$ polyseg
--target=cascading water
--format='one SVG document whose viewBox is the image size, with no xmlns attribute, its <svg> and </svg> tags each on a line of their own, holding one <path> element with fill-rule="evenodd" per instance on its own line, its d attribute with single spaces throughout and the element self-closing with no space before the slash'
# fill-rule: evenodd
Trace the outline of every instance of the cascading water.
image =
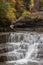
<svg viewBox="0 0 43 65">
<path fill-rule="evenodd" d="M 0 52 L 0 57 L 4 57 L 4 61 L 8 64 L 16 65 L 43 65 L 43 34 L 42 33 L 30 32 L 24 32 L 20 33 L 22 32 L 15 33 L 17 32 L 12 32 L 7 36 L 6 37 L 6 43 L 3 44 L 5 45 L 1 44 L 0 43 L 0 47 L 5 49 L 1 49 L 4 50 Z M 32 63 L 33 63 L 34 64 L 32 64 Z"/>
</svg>

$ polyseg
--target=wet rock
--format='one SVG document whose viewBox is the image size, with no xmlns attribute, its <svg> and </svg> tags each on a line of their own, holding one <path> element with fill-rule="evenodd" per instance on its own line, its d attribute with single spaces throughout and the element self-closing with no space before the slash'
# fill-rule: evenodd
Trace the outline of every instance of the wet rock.
<svg viewBox="0 0 43 65">
<path fill-rule="evenodd" d="M 10 45 L 4 44 L 6 45 L 3 44 L 1 45 L 0 46 L 0 54 L 3 53 L 10 52 L 8 51 L 13 51 L 14 49 L 14 47 Z"/>
<path fill-rule="evenodd" d="M 0 62 L 4 62 L 8 59 L 7 58 L 6 56 L 0 56 Z"/>
<path fill-rule="evenodd" d="M 23 33 L 10 33 L 10 35 L 7 37 L 7 42 L 3 44 L 3 43 L 0 44 L 0 61 L 18 61 L 21 62 L 19 64 L 16 62 L 17 64 L 16 65 L 24 65 L 25 64 L 25 65 L 28 65 L 29 64 L 29 65 L 32 65 L 32 63 L 28 63 L 29 62 L 29 60 L 32 60 L 32 61 L 36 60 L 38 62 L 40 59 L 43 60 L 43 34 L 41 33 L 41 34 L 33 32 L 30 33 L 30 32 L 27 33 L 27 32 L 25 33 L 24 31 Z M 21 59 L 26 59 L 26 61 L 20 61 Z M 33 65 L 37 65 L 37 63 L 33 63 Z M 26 61 L 27 61 L 27 64 L 26 64 Z M 24 63 L 22 64 L 22 62 Z M 1 39 L 2 39 L 2 38 Z M 20 64 L 21 63 L 21 64 Z"/>
</svg>

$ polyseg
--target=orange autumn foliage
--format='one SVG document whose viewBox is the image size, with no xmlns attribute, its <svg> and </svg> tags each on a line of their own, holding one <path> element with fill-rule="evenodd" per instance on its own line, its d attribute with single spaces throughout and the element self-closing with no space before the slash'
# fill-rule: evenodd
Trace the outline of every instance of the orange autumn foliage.
<svg viewBox="0 0 43 65">
<path fill-rule="evenodd" d="M 11 4 L 12 3 L 16 4 L 16 0 L 11 0 Z"/>
</svg>

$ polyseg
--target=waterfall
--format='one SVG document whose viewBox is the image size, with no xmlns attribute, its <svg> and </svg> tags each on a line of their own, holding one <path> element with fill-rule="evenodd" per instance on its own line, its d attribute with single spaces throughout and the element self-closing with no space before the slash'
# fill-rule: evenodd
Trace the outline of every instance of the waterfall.
<svg viewBox="0 0 43 65">
<path fill-rule="evenodd" d="M 18 32 L 18 33 L 17 32 L 11 32 L 11 33 L 9 33 L 8 35 L 7 34 L 5 38 L 6 38 L 6 42 L 4 44 L 3 43 L 0 44 L 0 47 L 2 50 L 0 51 L 0 57 L 2 58 L 3 57 L 4 59 L 1 60 L 4 60 L 7 64 L 10 64 L 10 63 L 14 65 L 40 65 L 40 64 L 43 64 L 42 60 L 43 61 L 43 50 L 42 49 L 43 49 L 43 33 L 36 33 L 36 32 Z M 42 63 L 41 62 L 42 62 Z M 32 63 L 33 63 L 33 64 Z M 35 63 L 35 64 L 34 64 Z"/>
</svg>

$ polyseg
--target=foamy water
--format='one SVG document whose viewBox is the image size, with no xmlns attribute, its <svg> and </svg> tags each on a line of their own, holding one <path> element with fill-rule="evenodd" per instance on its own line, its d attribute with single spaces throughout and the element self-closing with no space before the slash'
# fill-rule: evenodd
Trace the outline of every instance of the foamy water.
<svg viewBox="0 0 43 65">
<path fill-rule="evenodd" d="M 19 65 L 43 65 L 43 33 L 29 32 L 25 32 L 21 33 L 10 33 L 10 37 L 9 35 L 8 40 L 6 44 L 5 43 L 5 47 L 6 45 L 9 51 L 5 53 L 5 52 L 0 54 L 0 56 L 6 56 L 7 58 L 6 64 Z"/>
</svg>

